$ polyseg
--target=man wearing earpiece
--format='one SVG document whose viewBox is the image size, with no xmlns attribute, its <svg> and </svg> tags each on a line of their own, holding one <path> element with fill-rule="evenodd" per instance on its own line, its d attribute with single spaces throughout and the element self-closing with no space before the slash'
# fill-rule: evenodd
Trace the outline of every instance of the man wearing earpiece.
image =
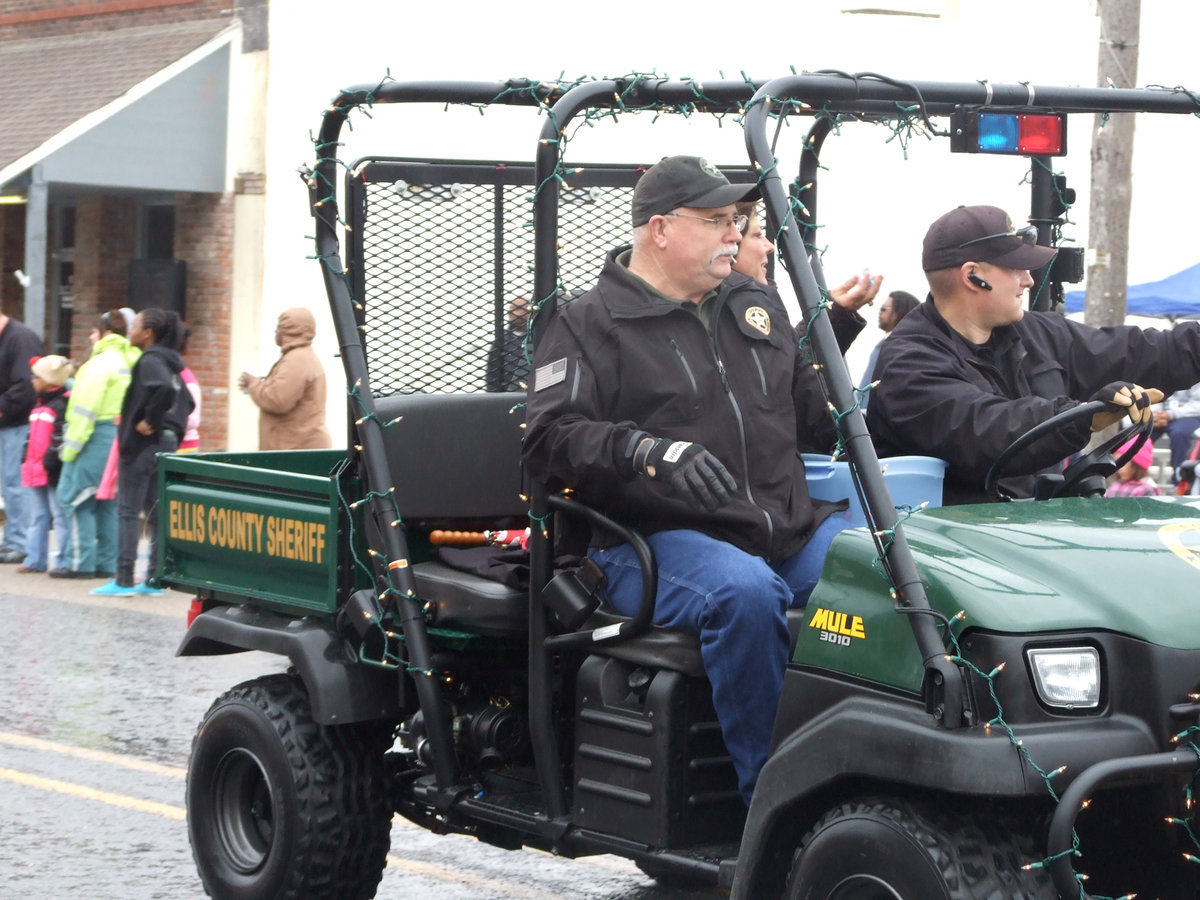
<svg viewBox="0 0 1200 900">
<path fill-rule="evenodd" d="M 1129 326 L 1097 328 L 1073 322 L 1056 313 L 1027 311 L 1024 297 L 1034 283 L 1029 271 L 1048 264 L 1058 251 L 1036 244 L 1036 228 L 1015 229 L 1005 211 L 991 206 L 961 206 L 935 220 L 924 238 L 922 263 L 931 291 L 926 301 L 902 320 L 880 351 L 866 422 L 880 456 L 928 455 L 948 461 L 943 501 L 948 504 L 986 501 L 984 479 L 989 467 L 1012 441 L 1042 421 L 1090 399 L 1109 403 L 1109 410 L 1043 438 L 1014 459 L 1001 486 L 1015 497 L 1031 497 L 1035 474 L 1049 470 L 1087 444 L 1090 435 L 1129 415 L 1135 421 L 1145 421 L 1162 394 L 1200 382 L 1200 323 L 1184 323 L 1171 330 L 1144 330 Z"/>
</svg>

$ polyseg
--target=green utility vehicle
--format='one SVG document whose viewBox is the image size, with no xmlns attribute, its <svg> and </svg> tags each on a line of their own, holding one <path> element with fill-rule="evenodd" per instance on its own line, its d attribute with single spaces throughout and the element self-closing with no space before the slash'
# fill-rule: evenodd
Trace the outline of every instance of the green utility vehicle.
<svg viewBox="0 0 1200 900">
<path fill-rule="evenodd" d="M 1106 113 L 1196 114 L 1196 95 L 1183 90 L 1107 90 L 976 83 L 911 83 L 819 72 L 764 83 L 675 81 L 654 77 L 565 82 L 392 83 L 342 92 L 324 117 L 309 185 L 320 262 L 344 363 L 351 425 L 350 450 L 163 457 L 158 582 L 196 594 L 181 656 L 263 650 L 288 657 L 291 669 L 234 687 L 215 701 L 196 733 L 186 789 L 190 840 L 205 888 L 217 898 L 368 897 L 378 888 L 395 812 L 433 832 L 466 834 L 503 848 L 537 847 L 567 857 L 617 853 L 663 882 L 723 886 L 736 898 L 956 898 L 1197 897 L 1200 850 L 1192 796 L 1200 758 L 1200 506 L 1191 498 L 1099 499 L 1121 435 L 1081 459 L 1035 501 L 920 509 L 896 508 L 827 318 L 819 258 L 806 243 L 817 223 L 818 159 L 828 138 L 867 122 L 921 130 L 950 151 L 1029 156 L 1032 221 L 1046 244 L 1057 243 L 1070 191 L 1051 165 L 1064 151 L 1065 117 Z M 595 281 L 605 250 L 626 240 L 630 191 L 645 166 L 579 163 L 566 150 L 583 126 L 633 112 L 721 116 L 744 129 L 749 161 L 723 167 L 730 180 L 761 183 L 769 227 L 800 306 L 848 467 L 844 491 L 862 505 L 865 524 L 837 537 L 808 608 L 793 618 L 794 643 L 769 758 L 748 811 L 740 802 L 694 636 L 652 627 L 656 567 L 645 542 L 596 510 L 530 481 L 520 464 L 526 355 L 547 316 Z M 525 160 L 336 159 L 343 123 L 359 107 L 408 104 L 527 108 L 533 157 Z M 632 619 L 615 615 L 579 557 L 579 533 L 608 528 L 640 549 L 643 603 Z M 1082 272 L 1082 253 L 1065 251 L 1036 280 L 1035 306 L 1049 308 Z M 529 527 L 528 552 L 447 550 L 442 541 Z M 770 143 L 784 118 L 803 127 L 797 177 L 787 185 Z M 533 312 L 523 327 L 520 296 Z"/>
</svg>

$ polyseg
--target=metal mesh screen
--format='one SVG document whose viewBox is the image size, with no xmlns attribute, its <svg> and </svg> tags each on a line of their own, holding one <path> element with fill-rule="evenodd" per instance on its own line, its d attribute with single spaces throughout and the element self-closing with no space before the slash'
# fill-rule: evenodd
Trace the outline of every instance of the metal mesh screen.
<svg viewBox="0 0 1200 900">
<path fill-rule="evenodd" d="M 364 303 L 364 339 L 372 390 L 377 396 L 403 392 L 446 393 L 519 390 L 529 371 L 525 353 L 527 314 L 534 286 L 533 167 L 379 160 L 357 165 L 348 192 L 349 248 L 347 263 L 356 297 Z M 632 189 L 640 170 L 593 167 L 571 179 L 570 187 L 561 187 L 558 213 L 560 282 L 566 297 L 575 296 L 593 286 L 609 250 L 630 240 L 629 212 Z"/>
<path fill-rule="evenodd" d="M 365 338 L 373 391 L 382 394 L 401 392 L 454 392 L 484 389 L 495 333 L 497 271 L 495 224 L 496 189 L 489 185 L 456 184 L 441 186 L 424 186 L 403 182 L 367 184 L 363 225 L 362 298 L 365 308 Z M 512 272 L 511 291 L 529 293 L 529 287 L 518 282 Z M 515 189 L 501 187 L 499 192 L 511 194 Z"/>
</svg>

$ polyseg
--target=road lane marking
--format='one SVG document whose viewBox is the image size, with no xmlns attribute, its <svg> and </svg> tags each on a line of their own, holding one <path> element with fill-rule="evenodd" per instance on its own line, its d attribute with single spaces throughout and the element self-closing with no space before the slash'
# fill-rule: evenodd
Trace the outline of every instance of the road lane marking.
<svg viewBox="0 0 1200 900">
<path fill-rule="evenodd" d="M 153 814 L 165 818 L 180 821 L 185 820 L 186 814 L 183 808 L 105 791 L 101 791 L 81 785 L 29 774 L 6 768 L 0 768 L 0 779 L 18 784 L 43 790 L 94 801 L 126 809 Z"/>
<path fill-rule="evenodd" d="M 0 779 L 41 789 L 78 797 L 181 821 L 187 817 L 183 808 L 92 789 L 84 786 L 29 774 L 0 767 Z M 43 752 L 48 752 L 172 778 L 183 779 L 187 773 L 186 768 L 172 767 L 107 752 L 72 746 L 40 738 L 8 732 L 0 732 L 0 743 Z M 504 896 L 529 900 L 559 900 L 554 892 L 536 891 L 495 880 L 402 858 L 390 853 L 387 858 L 387 866 L 432 879 L 472 885 L 482 890 L 502 892 Z M 600 857 L 581 857 L 573 862 L 608 870 L 614 874 L 639 875 L 636 866 L 628 860 Z M 397 814 L 392 821 L 393 826 L 425 830 Z M 562 859 L 537 848 L 525 848 L 547 858 Z"/>
<path fill-rule="evenodd" d="M 118 754 L 73 746 L 40 738 L 8 732 L 0 732 L 0 743 L 97 762 L 151 774 L 180 779 L 186 778 L 186 768 L 168 766 Z"/>
<path fill-rule="evenodd" d="M 184 808 L 92 788 L 82 785 L 0 767 L 0 780 L 24 786 L 74 797 L 177 821 L 186 821 L 186 812 Z M 402 858 L 390 852 L 386 858 L 387 866 L 421 877 L 468 886 L 492 896 L 511 898 L 515 900 L 559 900 L 560 895 L 555 891 L 540 890 L 415 860 Z M 57 752 L 79 748 L 65 748 L 52 742 L 0 732 L 0 740 L 37 749 L 48 749 Z M 393 824 L 419 827 L 398 816 L 393 819 Z M 108 757 L 113 755 L 89 751 L 89 758 Z M 126 762 L 117 757 L 118 763 Z"/>
<path fill-rule="evenodd" d="M 486 891 L 488 896 L 500 896 L 516 898 L 523 900 L 561 900 L 561 894 L 551 891 L 535 890 L 510 883 L 417 861 L 399 858 L 393 854 L 387 854 L 387 864 L 389 868 L 399 869 L 410 874 L 472 887 L 477 890 Z"/>
</svg>

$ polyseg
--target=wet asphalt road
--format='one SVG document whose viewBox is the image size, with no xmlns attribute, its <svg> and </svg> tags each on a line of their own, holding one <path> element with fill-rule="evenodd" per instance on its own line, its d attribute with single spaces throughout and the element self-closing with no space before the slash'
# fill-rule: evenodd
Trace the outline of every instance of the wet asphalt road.
<svg viewBox="0 0 1200 900">
<path fill-rule="evenodd" d="M 192 733 L 214 698 L 237 683 L 284 669 L 286 660 L 260 653 L 183 659 L 173 656 L 184 629 L 189 598 L 172 591 L 160 598 L 93 598 L 87 591 L 102 582 L 57 581 L 38 574 L 16 575 L 14 566 L 0 566 L 0 615 L 6 644 L 0 669 L 0 898 L 78 898 L 133 900 L 204 897 L 191 857 L 184 810 L 184 782 Z M 657 900 L 721 897 L 720 891 L 683 892 L 660 889 L 626 860 L 608 856 L 570 861 L 531 851 L 505 852 L 459 836 L 436 837 L 397 818 L 392 829 L 392 848 L 377 897 L 398 900 L 555 900 Z"/>
</svg>

